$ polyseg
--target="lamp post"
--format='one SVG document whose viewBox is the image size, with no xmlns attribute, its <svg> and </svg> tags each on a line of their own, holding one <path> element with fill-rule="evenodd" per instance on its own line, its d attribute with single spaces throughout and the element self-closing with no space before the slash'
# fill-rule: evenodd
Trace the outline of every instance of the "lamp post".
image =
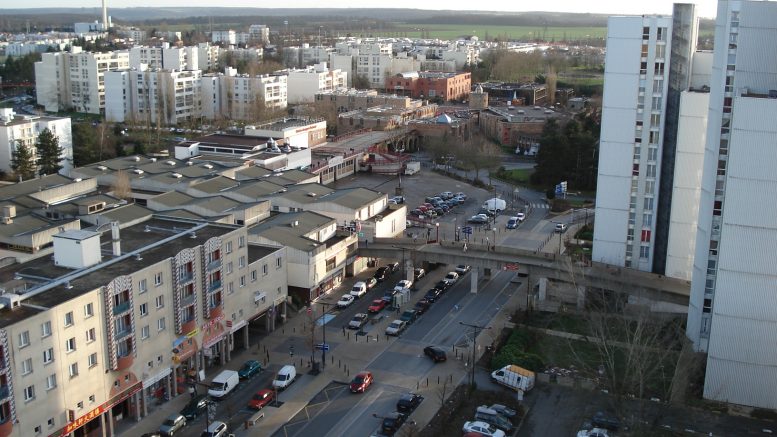
<svg viewBox="0 0 777 437">
<path fill-rule="evenodd" d="M 492 228 L 493 235 L 493 239 L 492 244 L 495 251 L 496 245 L 496 234 L 497 230 L 496 225 Z"/>
<path fill-rule="evenodd" d="M 325 358 L 327 346 L 326 339 L 326 324 L 327 320 L 325 318 L 326 314 L 328 311 L 328 307 L 333 304 L 322 302 L 317 302 L 324 307 L 322 314 L 322 331 L 323 335 L 322 354 L 322 369 L 325 369 L 326 363 L 326 358 Z"/>
<path fill-rule="evenodd" d="M 471 386 L 474 386 L 475 376 L 475 372 L 476 344 L 476 339 L 480 332 L 487 329 L 489 330 L 492 328 L 489 326 L 484 326 L 465 323 L 460 321 L 459 324 L 473 329 L 473 347 L 471 368 L 470 383 Z"/>
<path fill-rule="evenodd" d="M 438 221 L 436 224 L 435 222 L 436 230 L 436 236 L 435 243 L 438 243 L 439 241 L 439 232 L 440 224 Z"/>
</svg>

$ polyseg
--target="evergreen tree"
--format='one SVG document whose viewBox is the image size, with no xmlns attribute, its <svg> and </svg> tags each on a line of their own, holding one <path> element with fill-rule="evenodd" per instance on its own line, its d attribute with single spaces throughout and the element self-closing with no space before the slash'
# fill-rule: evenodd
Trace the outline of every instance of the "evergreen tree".
<svg viewBox="0 0 777 437">
<path fill-rule="evenodd" d="M 12 153 L 11 160 L 11 167 L 14 171 L 16 176 L 21 178 L 22 180 L 34 178 L 36 167 L 31 150 L 20 141 L 17 141 L 16 147 Z"/>
<path fill-rule="evenodd" d="M 63 154 L 64 150 L 59 146 L 59 138 L 52 133 L 47 127 L 38 136 L 36 145 L 38 157 L 38 164 L 41 175 L 56 174 L 62 167 L 60 164 L 63 158 Z"/>
</svg>

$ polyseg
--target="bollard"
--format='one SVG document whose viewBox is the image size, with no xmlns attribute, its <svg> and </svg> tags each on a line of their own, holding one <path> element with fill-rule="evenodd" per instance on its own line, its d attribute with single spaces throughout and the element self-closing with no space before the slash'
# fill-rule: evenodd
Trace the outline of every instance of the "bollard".
<svg viewBox="0 0 777 437">
<path fill-rule="evenodd" d="M 350 332 L 348 332 L 347 335 L 347 340 L 350 340 Z"/>
<path fill-rule="evenodd" d="M 420 387 L 420 384 L 417 380 L 417 391 Z"/>
<path fill-rule="evenodd" d="M 304 366 L 303 365 L 303 360 L 304 359 L 300 358 L 300 367 Z"/>
<path fill-rule="evenodd" d="M 358 343 L 358 335 L 355 335 L 355 342 Z"/>
<path fill-rule="evenodd" d="M 293 327 L 293 333 L 296 333 L 296 327 Z"/>
<path fill-rule="evenodd" d="M 450 382 L 452 383 L 453 382 L 453 378 L 451 373 L 449 376 L 450 376 Z"/>
<path fill-rule="evenodd" d="M 333 355 L 330 355 L 331 359 L 331 364 L 333 364 L 334 360 L 334 359 Z"/>
<path fill-rule="evenodd" d="M 341 361 L 342 360 L 338 359 L 338 368 L 341 368 Z"/>
<path fill-rule="evenodd" d="M 428 388 L 429 384 L 429 381 L 427 376 L 426 381 L 426 385 Z"/>
<path fill-rule="evenodd" d="M 440 382 L 440 377 L 438 374 L 437 379 L 437 383 L 439 386 Z"/>
</svg>

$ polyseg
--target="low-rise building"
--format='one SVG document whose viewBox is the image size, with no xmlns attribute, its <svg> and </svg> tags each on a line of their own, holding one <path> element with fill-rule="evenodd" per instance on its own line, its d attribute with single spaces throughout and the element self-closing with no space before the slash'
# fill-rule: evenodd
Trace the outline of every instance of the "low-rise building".
<svg viewBox="0 0 777 437">
<path fill-rule="evenodd" d="M 470 95 L 471 81 L 471 73 L 451 73 L 420 71 L 402 73 L 386 78 L 385 88 L 392 92 L 414 98 L 437 100 L 444 102 L 455 100 L 464 100 Z"/>
<path fill-rule="evenodd" d="M 362 129 L 369 129 L 381 131 L 395 129 L 403 125 L 411 120 L 430 118 L 435 116 L 437 109 L 437 104 L 420 104 L 417 106 L 404 109 L 399 109 L 391 107 L 381 106 L 372 107 L 364 110 L 357 110 L 342 113 L 338 115 L 338 134 L 342 134 Z M 415 101 L 421 103 L 426 103 L 419 101 Z"/>
</svg>

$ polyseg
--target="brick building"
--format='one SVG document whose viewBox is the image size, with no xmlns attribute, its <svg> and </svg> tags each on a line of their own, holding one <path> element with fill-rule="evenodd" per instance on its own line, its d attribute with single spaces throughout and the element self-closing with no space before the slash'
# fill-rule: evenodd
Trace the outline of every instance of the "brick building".
<svg viewBox="0 0 777 437">
<path fill-rule="evenodd" d="M 416 98 L 427 98 L 431 100 L 439 99 L 441 101 L 464 100 L 469 96 L 471 87 L 471 73 L 463 73 L 424 72 L 408 72 L 386 78 L 386 89 L 387 91 Z"/>
</svg>

